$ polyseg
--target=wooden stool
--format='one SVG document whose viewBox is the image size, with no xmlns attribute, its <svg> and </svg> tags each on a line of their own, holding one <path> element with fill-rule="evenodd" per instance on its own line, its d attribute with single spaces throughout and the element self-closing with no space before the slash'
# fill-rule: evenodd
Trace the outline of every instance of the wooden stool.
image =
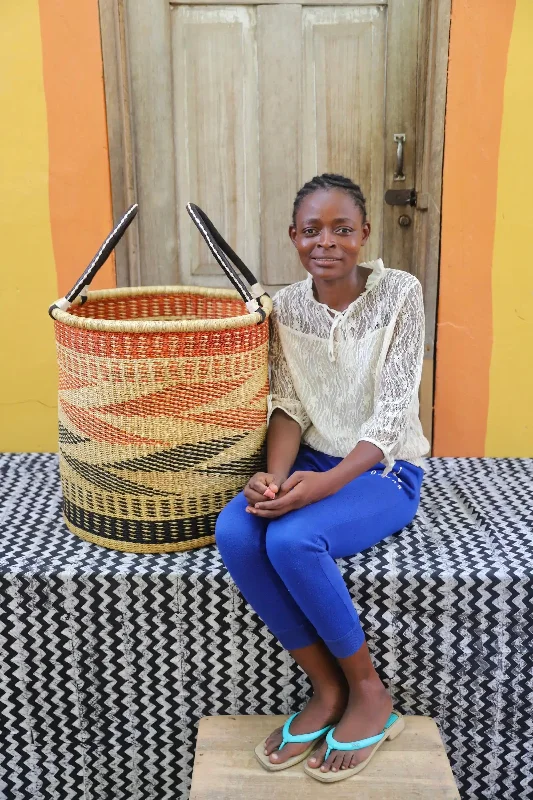
<svg viewBox="0 0 533 800">
<path fill-rule="evenodd" d="M 269 773 L 260 766 L 253 753 L 255 746 L 273 730 L 285 722 L 287 716 L 217 716 L 203 718 L 199 725 L 191 791 L 189 800 L 323 800 L 342 800 L 346 798 L 361 800 L 459 800 L 459 795 L 437 726 L 431 718 L 417 716 L 407 716 L 405 729 L 395 740 L 384 742 L 370 763 L 361 773 L 332 785 L 322 784 L 303 773 L 303 762 L 282 772 Z"/>
</svg>

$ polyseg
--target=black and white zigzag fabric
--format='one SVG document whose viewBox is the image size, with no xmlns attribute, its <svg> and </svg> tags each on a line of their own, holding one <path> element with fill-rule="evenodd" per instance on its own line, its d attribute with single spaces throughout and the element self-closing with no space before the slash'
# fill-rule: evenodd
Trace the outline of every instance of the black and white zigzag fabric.
<svg viewBox="0 0 533 800">
<path fill-rule="evenodd" d="M 238 594 L 214 546 L 167 556 L 132 555 L 104 550 L 75 538 L 63 525 L 56 456 L 46 454 L 0 455 L 1 494 L 0 585 L 0 799 L 5 800 L 187 800 L 194 755 L 196 724 L 204 714 L 287 714 L 300 707 L 309 695 L 309 686 L 289 657 Z M 420 512 L 410 527 L 364 553 L 339 562 L 361 616 L 376 665 L 400 712 L 433 716 L 440 728 L 463 800 L 525 800 L 533 797 L 533 460 L 428 459 Z"/>
</svg>

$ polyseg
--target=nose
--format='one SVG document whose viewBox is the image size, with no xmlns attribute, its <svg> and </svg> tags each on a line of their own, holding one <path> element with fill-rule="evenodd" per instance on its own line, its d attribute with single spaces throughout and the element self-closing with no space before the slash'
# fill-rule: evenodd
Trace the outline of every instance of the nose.
<svg viewBox="0 0 533 800">
<path fill-rule="evenodd" d="M 335 245 L 334 238 L 332 232 L 326 227 L 324 227 L 321 232 L 319 239 L 318 244 L 324 248 L 329 248 Z"/>
</svg>

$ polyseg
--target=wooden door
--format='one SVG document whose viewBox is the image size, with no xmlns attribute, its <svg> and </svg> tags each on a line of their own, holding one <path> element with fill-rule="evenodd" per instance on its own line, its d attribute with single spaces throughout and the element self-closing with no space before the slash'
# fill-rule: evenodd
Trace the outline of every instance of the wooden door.
<svg viewBox="0 0 533 800">
<path fill-rule="evenodd" d="M 352 0 L 343 4 L 317 0 L 312 3 L 267 2 L 260 4 L 206 0 L 202 5 L 174 0 L 100 0 L 114 202 L 117 216 L 133 197 L 140 205 L 138 224 L 116 257 L 119 284 L 176 284 L 226 286 L 226 281 L 189 218 L 184 206 L 191 200 L 201 206 L 265 286 L 275 289 L 305 276 L 287 236 L 294 196 L 301 184 L 319 172 L 341 172 L 362 184 L 373 231 L 364 258 L 382 256 L 387 266 L 412 271 L 423 280 L 429 300 L 427 355 L 432 364 L 438 257 L 438 241 L 447 30 L 450 10 L 445 0 Z M 418 208 L 387 205 L 383 199 L 387 189 L 416 189 L 420 198 Z M 405 136 L 402 180 L 397 179 L 397 133 Z M 429 435 L 429 415 L 424 426 Z"/>
</svg>

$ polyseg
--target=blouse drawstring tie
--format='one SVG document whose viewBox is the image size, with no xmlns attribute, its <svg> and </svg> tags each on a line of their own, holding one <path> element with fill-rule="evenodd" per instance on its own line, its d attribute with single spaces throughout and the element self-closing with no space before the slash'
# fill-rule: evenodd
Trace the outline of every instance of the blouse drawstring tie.
<svg viewBox="0 0 533 800">
<path fill-rule="evenodd" d="M 343 318 L 343 312 L 337 312 L 332 322 L 329 335 L 328 342 L 328 357 L 331 363 L 336 360 L 335 353 L 335 341 L 334 337 L 336 328 Z"/>
</svg>

